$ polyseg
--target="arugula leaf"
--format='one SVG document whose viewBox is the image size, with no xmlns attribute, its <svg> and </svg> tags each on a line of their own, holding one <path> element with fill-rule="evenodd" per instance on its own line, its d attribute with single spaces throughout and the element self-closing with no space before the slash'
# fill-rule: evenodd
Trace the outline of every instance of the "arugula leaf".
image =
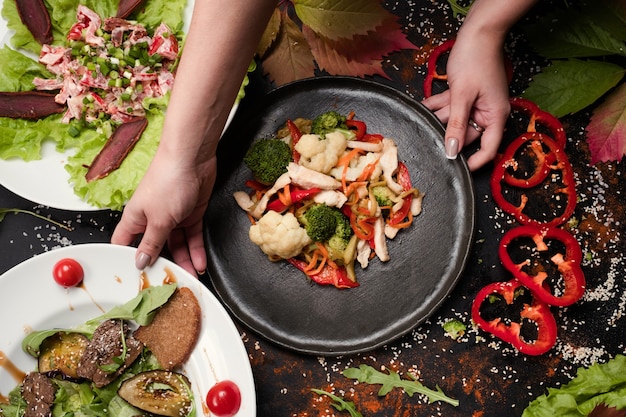
<svg viewBox="0 0 626 417">
<path fill-rule="evenodd" d="M 177 284 L 173 283 L 154 287 L 149 287 L 141 291 L 136 297 L 124 304 L 113 308 L 108 312 L 100 316 L 86 322 L 85 325 L 89 328 L 95 325 L 95 327 L 101 322 L 108 319 L 114 319 L 131 320 L 140 325 L 146 325 L 151 322 L 159 307 L 167 302 L 177 288 Z"/>
<path fill-rule="evenodd" d="M 607 62 L 571 59 L 560 61 L 554 61 L 534 77 L 532 82 L 522 96 L 536 103 L 541 109 L 559 117 L 582 110 L 596 101 L 608 91 L 619 83 L 626 72 L 626 68 Z"/>
<path fill-rule="evenodd" d="M 536 398 L 529 405 L 523 412 L 522 417 L 551 417 L 555 416 L 572 417 L 579 417 L 586 416 L 598 406 L 602 404 L 609 407 L 613 407 L 618 410 L 626 409 L 626 356 L 619 355 L 603 364 L 597 363 L 587 368 L 578 368 L 576 377 L 566 384 L 558 388 L 548 388 L 548 393 Z"/>
<path fill-rule="evenodd" d="M 105 320 L 110 319 L 132 320 L 141 325 L 146 325 L 151 322 L 157 309 L 167 302 L 177 288 L 177 284 L 168 284 L 163 286 L 150 287 L 141 291 L 138 295 L 123 305 L 117 306 L 106 313 L 90 320 L 76 327 L 68 329 L 63 329 L 59 328 L 33 332 L 27 335 L 22 342 L 22 349 L 27 353 L 36 358 L 39 356 L 41 345 L 45 339 L 61 331 L 79 333 L 91 336 L 100 323 Z"/>
<path fill-rule="evenodd" d="M 353 402 L 347 401 L 342 398 L 330 393 L 323 390 L 317 389 L 312 389 L 310 390 L 320 395 L 325 395 L 332 399 L 335 403 L 330 404 L 339 411 L 348 411 L 351 417 L 363 417 L 361 413 L 357 410 Z"/>
<path fill-rule="evenodd" d="M 447 0 L 452 10 L 452 15 L 455 19 L 459 14 L 465 16 L 466 16 L 469 11 L 470 8 L 473 1 L 468 5 L 464 7 L 459 4 L 458 0 Z"/>
<path fill-rule="evenodd" d="M 32 211 L 15 208 L 0 208 L 0 222 L 3 221 L 7 213 L 12 213 L 17 214 L 19 213 L 31 215 L 38 218 L 49 222 L 57 226 L 69 231 L 74 229 L 70 227 L 56 221 L 52 220 L 47 217 L 43 216 Z"/>
<path fill-rule="evenodd" d="M 353 379 L 370 384 L 378 384 L 383 385 L 378 392 L 378 396 L 384 396 L 395 388 L 401 388 L 411 397 L 416 393 L 426 395 L 431 403 L 438 401 L 445 402 L 454 406 L 459 406 L 459 401 L 446 396 L 441 389 L 437 386 L 435 391 L 424 386 L 411 375 L 412 380 L 404 380 L 400 378 L 399 374 L 393 371 L 389 370 L 389 374 L 383 373 L 368 365 L 362 364 L 357 368 L 349 368 L 343 371 L 343 375 L 348 378 Z"/>
</svg>

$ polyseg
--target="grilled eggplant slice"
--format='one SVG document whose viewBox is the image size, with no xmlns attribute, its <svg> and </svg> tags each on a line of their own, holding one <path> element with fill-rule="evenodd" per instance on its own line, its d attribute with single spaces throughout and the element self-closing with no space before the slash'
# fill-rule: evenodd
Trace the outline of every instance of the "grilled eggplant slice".
<svg viewBox="0 0 626 417">
<path fill-rule="evenodd" d="M 154 370 L 140 373 L 133 377 L 124 381 L 118 391 L 118 395 L 134 407 L 153 414 L 171 417 L 183 417 L 188 415 L 193 407 L 193 402 L 189 380 L 182 374 L 170 371 L 162 370 Z"/>
<path fill-rule="evenodd" d="M 45 339 L 41 346 L 41 350 L 38 359 L 38 366 L 40 374 L 54 371 L 58 371 L 71 378 L 78 378 L 77 371 L 78 364 L 84 352 L 89 341 L 87 337 L 79 333 L 59 332 Z"/>
</svg>

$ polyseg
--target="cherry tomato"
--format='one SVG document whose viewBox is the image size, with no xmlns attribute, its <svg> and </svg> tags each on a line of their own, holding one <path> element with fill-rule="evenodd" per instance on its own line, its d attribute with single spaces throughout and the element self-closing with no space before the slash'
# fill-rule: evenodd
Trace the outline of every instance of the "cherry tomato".
<svg viewBox="0 0 626 417">
<path fill-rule="evenodd" d="M 208 392 L 206 398 L 206 403 L 210 411 L 215 415 L 221 417 L 233 417 L 238 411 L 241 404 L 241 394 L 237 385 L 233 382 L 229 380 L 224 380 L 215 384 Z"/>
<path fill-rule="evenodd" d="M 69 258 L 65 258 L 58 261 L 53 268 L 53 276 L 55 281 L 60 285 L 64 287 L 73 287 L 81 283 L 84 277 L 84 272 L 82 266 L 76 260 Z"/>
</svg>

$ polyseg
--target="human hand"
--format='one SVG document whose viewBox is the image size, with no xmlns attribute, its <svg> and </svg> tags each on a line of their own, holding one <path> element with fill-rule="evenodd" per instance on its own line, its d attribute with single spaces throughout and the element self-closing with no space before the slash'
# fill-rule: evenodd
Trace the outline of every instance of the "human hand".
<svg viewBox="0 0 626 417">
<path fill-rule="evenodd" d="M 215 157 L 196 165 L 178 164 L 166 152 L 158 152 L 134 194 L 124 209 L 121 219 L 115 229 L 111 239 L 112 244 L 129 245 L 138 237 L 143 234 L 137 249 L 135 261 L 138 269 L 144 269 L 155 261 L 166 243 L 175 263 L 194 275 L 207 269 L 207 261 L 203 236 L 203 218 L 215 180 L 216 172 L 216 161 Z"/>
<path fill-rule="evenodd" d="M 425 106 L 434 111 L 437 116 L 446 125 L 445 140 L 446 155 L 453 160 L 464 146 L 480 138 L 480 148 L 467 159 L 468 167 L 473 171 L 485 165 L 496 156 L 510 109 L 507 77 L 504 64 L 503 49 L 501 42 L 488 34 L 473 33 L 465 35 L 461 29 L 449 56 L 446 70 L 449 89 L 439 94 L 434 95 L 421 101 Z M 470 125 L 472 120 L 477 127 Z"/>
</svg>

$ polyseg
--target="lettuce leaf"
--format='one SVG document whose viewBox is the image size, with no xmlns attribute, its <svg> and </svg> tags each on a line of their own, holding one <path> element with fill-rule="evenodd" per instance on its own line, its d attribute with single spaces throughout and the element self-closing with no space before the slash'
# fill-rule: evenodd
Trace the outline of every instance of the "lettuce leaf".
<svg viewBox="0 0 626 417">
<path fill-rule="evenodd" d="M 603 404 L 610 407 L 614 407 L 618 410 L 626 409 L 626 356 L 619 355 L 603 364 L 598 363 L 586 368 L 579 368 L 576 377 L 567 384 L 559 388 L 548 388 L 548 393 L 541 396 L 532 401 L 524 411 L 521 417 L 579 417 L 586 416 L 593 411 L 596 406 Z"/>
</svg>

